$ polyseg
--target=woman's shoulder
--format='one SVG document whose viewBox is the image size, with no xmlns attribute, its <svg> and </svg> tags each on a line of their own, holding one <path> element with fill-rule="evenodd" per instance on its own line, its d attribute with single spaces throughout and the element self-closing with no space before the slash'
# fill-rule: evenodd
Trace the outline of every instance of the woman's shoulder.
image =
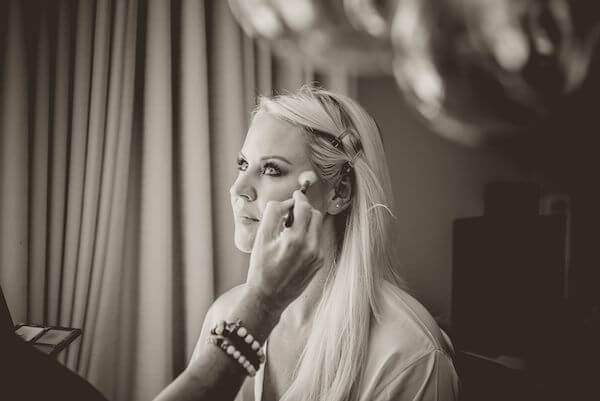
<svg viewBox="0 0 600 401">
<path fill-rule="evenodd" d="M 406 291 L 386 281 L 380 288 L 379 298 L 380 314 L 374 319 L 371 329 L 370 347 L 373 355 L 379 355 L 383 358 L 395 357 L 404 363 L 417 360 L 427 354 L 432 352 L 439 351 L 451 355 L 453 351 L 448 338 L 439 327 L 435 320 L 423 305 Z"/>
<path fill-rule="evenodd" d="M 386 283 L 379 289 L 379 299 L 380 313 L 372 322 L 369 343 L 367 362 L 363 378 L 361 400 L 387 399 L 456 399 L 458 381 L 452 360 L 453 351 L 449 340 L 424 306 L 406 291 L 390 283 Z M 437 398 L 438 393 L 445 395 L 441 398 Z M 415 394 L 421 394 L 422 398 L 416 397 Z M 434 381 L 429 379 L 435 375 Z M 436 394 L 431 396 L 426 394 Z"/>
</svg>

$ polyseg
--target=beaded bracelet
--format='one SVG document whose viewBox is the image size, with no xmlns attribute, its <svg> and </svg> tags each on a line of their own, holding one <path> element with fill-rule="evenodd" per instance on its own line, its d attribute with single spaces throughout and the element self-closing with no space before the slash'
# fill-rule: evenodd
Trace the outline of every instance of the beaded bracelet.
<svg viewBox="0 0 600 401">
<path fill-rule="evenodd" d="M 254 377 L 257 371 L 255 366 L 232 344 L 225 338 L 221 336 L 212 336 L 208 338 L 208 343 L 215 345 L 224 351 L 228 355 L 238 362 L 247 372 L 250 377 Z"/>
<path fill-rule="evenodd" d="M 234 323 L 228 323 L 224 321 L 220 321 L 211 331 L 211 337 L 208 338 L 208 342 L 217 346 L 229 355 L 247 370 L 249 376 L 253 377 L 261 364 L 265 362 L 265 355 L 259 342 L 254 339 L 254 338 L 243 325 L 242 321 L 239 320 Z"/>
</svg>

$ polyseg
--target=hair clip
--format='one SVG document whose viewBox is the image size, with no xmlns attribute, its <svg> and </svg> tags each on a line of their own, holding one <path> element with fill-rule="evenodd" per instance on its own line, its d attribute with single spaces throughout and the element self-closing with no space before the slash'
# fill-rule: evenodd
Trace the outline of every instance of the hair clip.
<svg viewBox="0 0 600 401">
<path fill-rule="evenodd" d="M 331 142 L 332 144 L 336 149 L 343 148 L 343 142 L 344 137 L 351 133 L 351 131 L 347 129 L 337 136 L 331 136 Z"/>
</svg>

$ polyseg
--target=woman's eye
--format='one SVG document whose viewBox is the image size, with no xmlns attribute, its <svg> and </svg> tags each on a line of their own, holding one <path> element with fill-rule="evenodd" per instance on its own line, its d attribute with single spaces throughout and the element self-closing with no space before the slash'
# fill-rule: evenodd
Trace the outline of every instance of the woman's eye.
<svg viewBox="0 0 600 401">
<path fill-rule="evenodd" d="M 248 163 L 244 160 L 240 158 L 237 160 L 238 170 L 241 171 L 246 171 L 248 167 Z"/>
<path fill-rule="evenodd" d="M 272 163 L 266 163 L 263 167 L 261 171 L 261 175 L 262 174 L 273 176 L 281 176 L 282 172 L 280 168 L 276 165 Z"/>
<path fill-rule="evenodd" d="M 275 164 L 271 162 L 267 162 L 261 167 L 260 172 L 261 175 L 276 176 L 282 176 L 282 170 Z M 237 158 L 237 166 L 239 171 L 247 171 L 249 165 L 247 161 L 241 158 Z"/>
</svg>

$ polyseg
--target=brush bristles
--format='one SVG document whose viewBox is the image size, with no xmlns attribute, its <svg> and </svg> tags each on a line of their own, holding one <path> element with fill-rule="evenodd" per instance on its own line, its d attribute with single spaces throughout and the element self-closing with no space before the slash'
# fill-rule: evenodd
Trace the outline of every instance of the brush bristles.
<svg viewBox="0 0 600 401">
<path fill-rule="evenodd" d="M 309 187 L 317 181 L 317 177 L 315 173 L 312 171 L 305 171 L 299 175 L 299 182 L 301 185 L 301 189 L 300 187 L 301 192 L 306 193 Z"/>
</svg>

